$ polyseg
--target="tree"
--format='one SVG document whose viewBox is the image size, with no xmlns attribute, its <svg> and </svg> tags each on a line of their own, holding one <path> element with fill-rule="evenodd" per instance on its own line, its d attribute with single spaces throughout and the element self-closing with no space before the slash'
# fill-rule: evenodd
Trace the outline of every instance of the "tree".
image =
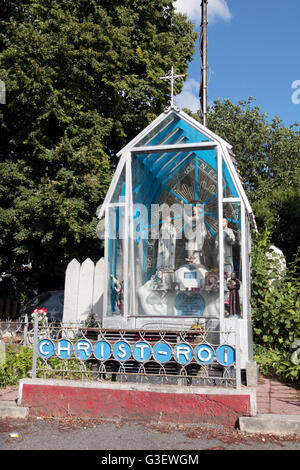
<svg viewBox="0 0 300 470">
<path fill-rule="evenodd" d="M 101 254 L 101 243 L 96 237 L 96 209 L 102 201 L 108 186 L 118 150 L 152 120 L 167 104 L 169 87 L 160 77 L 173 65 L 179 73 L 186 73 L 188 62 L 192 59 L 195 37 L 192 25 L 185 16 L 175 13 L 172 0 L 158 0 L 151 2 L 144 0 L 30 0 L 19 2 L 0 0 L 0 79 L 5 82 L 7 91 L 6 104 L 0 107 L 0 130 L 1 134 L 0 155 L 0 271 L 10 271 L 20 276 L 25 263 L 32 263 L 31 277 L 36 279 L 39 288 L 62 287 L 65 265 L 74 255 L 80 260 L 88 256 L 98 259 Z M 176 92 L 180 91 L 182 83 L 176 82 Z"/>
<path fill-rule="evenodd" d="M 259 228 L 263 230 L 270 229 L 272 242 L 281 248 L 289 261 L 293 260 L 299 245 L 300 207 L 300 158 L 300 132 L 299 125 L 295 124 L 289 127 L 285 127 L 280 119 L 276 118 L 269 122 L 267 114 L 261 112 L 260 107 L 254 105 L 254 98 L 250 97 L 247 101 L 241 101 L 237 104 L 233 104 L 230 100 L 216 100 L 210 108 L 208 115 L 208 127 L 227 141 L 232 145 L 240 175 L 253 209 Z M 200 120 L 199 114 L 194 117 Z"/>
</svg>

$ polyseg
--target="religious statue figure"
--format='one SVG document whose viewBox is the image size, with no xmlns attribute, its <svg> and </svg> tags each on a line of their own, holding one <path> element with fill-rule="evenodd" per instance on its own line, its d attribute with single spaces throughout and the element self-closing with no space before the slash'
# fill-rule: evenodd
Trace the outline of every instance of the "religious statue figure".
<svg viewBox="0 0 300 470">
<path fill-rule="evenodd" d="M 229 291 L 229 311 L 230 315 L 236 315 L 240 316 L 241 315 L 240 302 L 239 295 L 240 283 L 236 276 L 236 272 L 232 272 L 230 279 L 227 282 L 227 287 Z"/>
<path fill-rule="evenodd" d="M 234 244 L 236 240 L 235 241 L 235 236 L 232 229 L 228 227 L 228 222 L 226 218 L 224 218 L 223 221 L 224 246 L 224 271 L 225 279 L 229 279 L 234 268 L 233 264 L 233 260 L 232 247 Z M 218 237 L 217 237 L 216 242 L 216 246 L 218 247 L 219 246 Z"/>
<path fill-rule="evenodd" d="M 175 270 L 175 257 L 176 241 L 176 237 L 177 233 L 171 218 L 170 216 L 162 225 L 159 234 L 158 248 L 157 263 L 157 269 L 162 271 L 169 270 Z"/>
<path fill-rule="evenodd" d="M 120 313 L 123 309 L 123 282 L 119 280 L 112 275 L 111 276 L 113 283 L 113 288 L 115 299 L 115 305 Z"/>
<path fill-rule="evenodd" d="M 188 240 L 186 243 L 185 248 L 187 252 L 187 261 L 191 264 L 201 264 L 201 260 L 202 250 L 204 242 L 207 232 L 204 222 L 203 211 L 203 207 L 197 206 L 196 205 L 192 207 L 192 215 L 188 216 L 185 212 L 185 235 L 188 235 Z"/>
</svg>

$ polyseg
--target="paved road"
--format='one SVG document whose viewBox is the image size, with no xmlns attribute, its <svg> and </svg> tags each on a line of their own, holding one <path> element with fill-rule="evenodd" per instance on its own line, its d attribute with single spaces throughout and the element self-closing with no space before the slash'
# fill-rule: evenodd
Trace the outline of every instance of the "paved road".
<svg viewBox="0 0 300 470">
<path fill-rule="evenodd" d="M 120 422 L 102 422 L 98 420 L 85 420 L 76 418 L 62 419 L 41 419 L 31 418 L 24 420 L 0 419 L 0 450 L 96 450 L 101 452 L 93 454 L 100 463 L 102 458 L 107 458 L 108 453 L 103 451 L 111 451 L 111 456 L 119 456 L 126 455 L 126 451 L 131 451 L 130 455 L 134 457 L 135 451 L 145 451 L 140 458 L 145 459 L 145 455 L 151 455 L 156 451 L 167 451 L 173 455 L 180 451 L 226 450 L 300 450 L 300 437 L 292 436 L 253 435 L 244 433 L 238 430 L 228 429 L 218 426 L 210 427 L 206 426 L 198 427 L 144 425 L 136 423 Z M 132 467 L 136 466 L 140 463 L 137 452 L 135 462 L 131 465 L 125 461 L 125 466 Z M 151 456 L 147 462 L 143 461 L 143 463 L 151 464 Z M 197 464 L 192 459 L 189 464 Z"/>
</svg>

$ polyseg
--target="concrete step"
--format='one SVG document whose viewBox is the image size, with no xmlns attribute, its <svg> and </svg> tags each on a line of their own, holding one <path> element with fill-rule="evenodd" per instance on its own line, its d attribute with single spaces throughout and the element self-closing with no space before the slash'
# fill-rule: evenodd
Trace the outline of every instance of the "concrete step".
<svg viewBox="0 0 300 470">
<path fill-rule="evenodd" d="M 250 417 L 240 417 L 239 420 L 240 430 L 249 433 L 280 434 L 278 435 L 296 434 L 300 435 L 300 415 L 293 415 L 271 414 L 260 414 Z"/>
<path fill-rule="evenodd" d="M 0 418 L 13 418 L 18 419 L 27 418 L 29 413 L 29 409 L 26 407 L 22 407 L 17 405 L 16 402 L 12 401 L 0 401 Z"/>
</svg>

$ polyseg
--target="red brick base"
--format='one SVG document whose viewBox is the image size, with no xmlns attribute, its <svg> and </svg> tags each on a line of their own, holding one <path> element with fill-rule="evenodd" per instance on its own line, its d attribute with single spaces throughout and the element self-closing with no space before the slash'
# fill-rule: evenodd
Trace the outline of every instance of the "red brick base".
<svg viewBox="0 0 300 470">
<path fill-rule="evenodd" d="M 158 391 L 158 387 L 153 387 L 125 386 L 121 384 L 119 388 L 103 385 L 99 387 L 91 385 L 82 387 L 74 381 L 72 385 L 67 386 L 62 382 L 54 384 L 38 383 L 27 383 L 23 381 L 19 395 L 19 405 L 30 407 L 30 416 L 59 417 L 73 416 L 84 417 L 94 417 L 108 419 L 119 419 L 166 423 L 191 423 L 208 422 L 234 426 L 240 416 L 249 416 L 251 412 L 251 399 L 250 394 L 231 393 L 227 388 L 222 394 L 219 389 L 214 393 L 202 393 L 198 390 L 186 392 L 184 388 L 179 392 L 177 388 L 172 390 L 172 386 L 163 386 L 163 392 Z"/>
</svg>

